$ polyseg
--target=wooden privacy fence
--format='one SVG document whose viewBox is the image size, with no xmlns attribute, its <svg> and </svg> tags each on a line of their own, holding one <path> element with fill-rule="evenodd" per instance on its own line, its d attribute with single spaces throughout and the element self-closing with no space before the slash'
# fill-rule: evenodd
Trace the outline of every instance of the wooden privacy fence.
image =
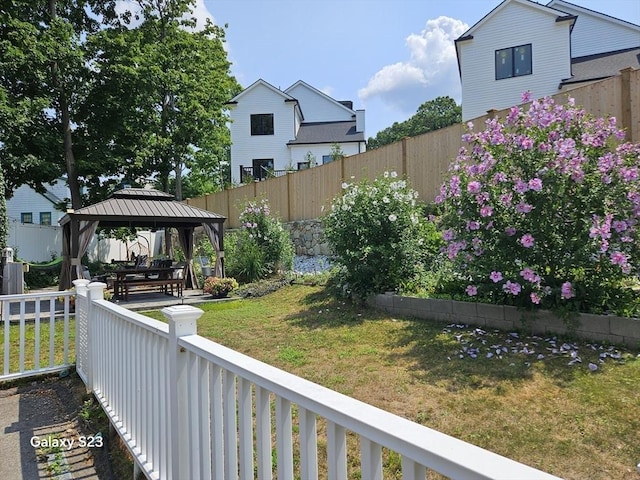
<svg viewBox="0 0 640 480">
<path fill-rule="evenodd" d="M 284 176 L 250 184 L 197 198 L 186 200 L 188 204 L 227 216 L 227 228 L 239 228 L 239 215 L 246 201 L 261 198 L 267 199 L 273 212 L 284 222 L 318 218 L 334 197 L 340 194 L 342 183 L 374 178 L 386 171 L 394 171 L 408 178 L 413 188 L 418 191 L 421 199 L 426 202 L 434 200 L 449 165 L 455 158 L 462 144 L 461 138 L 466 126 L 462 124 L 457 124 L 449 127 L 410 138 L 324 165 L 301 171 L 291 172 Z M 598 117 L 613 116 L 617 118 L 619 126 L 627 130 L 627 139 L 633 142 L 640 142 L 640 71 L 627 68 L 617 76 L 557 94 L 553 99 L 563 104 L 570 96 L 588 112 Z M 494 116 L 503 117 L 509 111 L 493 111 L 473 120 L 477 130 L 488 118 Z"/>
</svg>

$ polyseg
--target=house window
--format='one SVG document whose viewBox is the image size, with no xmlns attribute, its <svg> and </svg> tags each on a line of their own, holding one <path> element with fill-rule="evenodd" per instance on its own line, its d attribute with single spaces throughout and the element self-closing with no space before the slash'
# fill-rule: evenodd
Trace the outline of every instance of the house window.
<svg viewBox="0 0 640 480">
<path fill-rule="evenodd" d="M 322 162 L 323 164 L 327 164 L 333 162 L 334 160 L 334 156 L 332 155 L 323 155 L 322 158 Z"/>
<path fill-rule="evenodd" d="M 273 114 L 251 114 L 251 135 L 274 135 L 274 129 Z"/>
<path fill-rule="evenodd" d="M 52 219 L 52 217 L 51 212 L 40 212 L 40 224 L 43 225 L 51 225 Z"/>
<path fill-rule="evenodd" d="M 526 75 L 532 74 L 532 49 L 531 44 L 498 50 L 496 50 L 495 69 L 496 80 Z"/>
<path fill-rule="evenodd" d="M 253 176 L 255 180 L 262 180 L 266 178 L 273 172 L 274 166 L 274 159 L 252 159 L 253 172 Z"/>
<path fill-rule="evenodd" d="M 304 161 L 306 162 L 297 162 L 297 168 L 298 170 L 302 170 L 309 169 L 310 167 L 310 162 L 308 161 Z"/>
<path fill-rule="evenodd" d="M 21 223 L 25 224 L 29 224 L 33 223 L 33 214 L 30 212 L 26 213 L 21 213 Z"/>
</svg>

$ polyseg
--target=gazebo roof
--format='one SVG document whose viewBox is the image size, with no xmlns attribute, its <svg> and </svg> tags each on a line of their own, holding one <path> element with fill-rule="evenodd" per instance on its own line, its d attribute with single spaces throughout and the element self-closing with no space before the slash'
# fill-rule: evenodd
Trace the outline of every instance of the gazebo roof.
<svg viewBox="0 0 640 480">
<path fill-rule="evenodd" d="M 69 212 L 58 222 L 62 225 L 70 222 L 72 217 L 78 220 L 98 221 L 100 227 L 130 227 L 134 226 L 155 228 L 174 227 L 194 227 L 199 226 L 203 223 L 223 223 L 227 218 L 218 214 L 179 202 L 170 194 L 153 189 L 127 188 L 115 192 L 107 199 L 101 202 Z"/>
</svg>

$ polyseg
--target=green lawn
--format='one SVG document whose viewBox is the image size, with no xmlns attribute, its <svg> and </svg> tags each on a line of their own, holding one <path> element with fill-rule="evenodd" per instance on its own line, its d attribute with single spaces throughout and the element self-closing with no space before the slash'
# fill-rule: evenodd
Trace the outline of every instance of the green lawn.
<svg viewBox="0 0 640 480">
<path fill-rule="evenodd" d="M 335 300 L 320 287 L 294 285 L 261 298 L 203 305 L 204 315 L 198 322 L 199 334 L 258 359 L 348 395 L 508 457 L 567 479 L 637 479 L 636 464 L 640 462 L 640 360 L 634 352 L 560 338 L 555 339 L 517 336 L 512 332 L 480 331 L 473 328 L 397 318 Z M 161 319 L 159 311 L 151 316 Z"/>
<path fill-rule="evenodd" d="M 24 371 L 34 369 L 36 364 L 36 344 L 39 343 L 39 354 L 40 368 L 50 367 L 50 326 L 49 317 L 41 319 L 39 342 L 36 342 L 36 330 L 34 321 L 25 322 L 24 339 L 25 350 L 24 359 Z M 9 335 L 9 373 L 17 373 L 20 369 L 20 328 L 19 324 L 11 324 Z M 55 319 L 53 346 L 54 366 L 64 364 L 64 322 L 63 318 Z M 75 320 L 72 316 L 69 321 L 69 345 L 68 358 L 70 363 L 75 363 Z M 5 341 L 4 324 L 0 321 L 0 373 L 4 373 L 4 361 Z"/>
</svg>

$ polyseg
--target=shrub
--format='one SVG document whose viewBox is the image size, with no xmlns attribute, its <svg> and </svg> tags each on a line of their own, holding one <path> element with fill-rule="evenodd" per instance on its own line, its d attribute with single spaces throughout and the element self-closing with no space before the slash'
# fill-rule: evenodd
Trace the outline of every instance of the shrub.
<svg viewBox="0 0 640 480">
<path fill-rule="evenodd" d="M 215 296 L 223 297 L 227 295 L 232 291 L 238 287 L 238 282 L 234 278 L 230 277 L 222 278 L 210 276 L 205 279 L 203 290 L 203 293 L 208 294 Z"/>
<path fill-rule="evenodd" d="M 640 145 L 619 144 L 625 133 L 616 128 L 615 118 L 597 119 L 589 116 L 569 99 L 568 106 L 556 105 L 551 98 L 533 101 L 527 110 L 522 107 L 513 107 L 504 122 L 494 119 L 487 120 L 485 130 L 475 133 L 471 124 L 463 138 L 470 146 L 462 148 L 436 200 L 443 208 L 441 226 L 448 256 L 465 279 L 457 287 L 469 296 L 502 303 L 552 308 L 567 312 L 574 310 L 597 312 L 628 309 L 631 291 L 622 284 L 637 273 L 638 245 L 637 229 L 640 212 Z M 523 101 L 530 100 L 525 93 Z"/>
<path fill-rule="evenodd" d="M 360 296 L 384 291 L 413 289 L 419 282 L 419 278 L 428 270 L 432 255 L 438 251 L 440 239 L 433 224 L 425 219 L 417 202 L 418 193 L 410 188 L 406 180 L 398 178 L 395 172 L 386 172 L 383 176 L 377 178 L 372 182 L 364 180 L 359 183 L 343 183 L 343 194 L 333 200 L 330 211 L 323 217 L 324 233 L 335 255 L 335 263 L 340 269 L 338 274 L 347 289 Z"/>
<path fill-rule="evenodd" d="M 294 255 L 293 246 L 288 234 L 284 229 L 280 221 L 272 216 L 267 201 L 263 200 L 259 202 L 248 202 L 240 216 L 241 227 L 236 234 L 228 237 L 225 256 L 227 260 L 226 267 L 228 274 L 248 282 L 252 282 L 292 268 Z"/>
</svg>

